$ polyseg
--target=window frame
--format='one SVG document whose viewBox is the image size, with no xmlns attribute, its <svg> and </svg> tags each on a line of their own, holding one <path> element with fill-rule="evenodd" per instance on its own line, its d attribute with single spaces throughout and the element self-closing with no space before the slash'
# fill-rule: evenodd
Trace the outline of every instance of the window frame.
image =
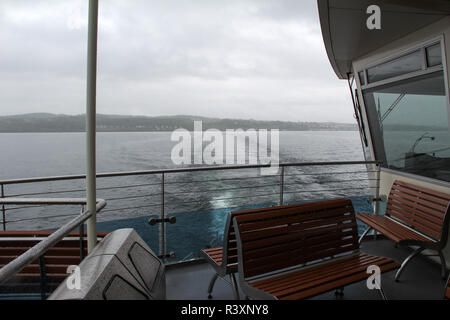
<svg viewBox="0 0 450 320">
<path fill-rule="evenodd" d="M 448 85 L 447 70 L 444 38 L 442 34 L 440 37 L 423 42 L 418 45 L 412 46 L 407 49 L 399 51 L 391 55 L 368 64 L 355 72 L 358 74 L 363 71 L 365 78 L 365 85 L 361 85 L 361 91 L 371 88 L 407 79 L 426 74 L 444 70 L 446 90 L 446 94 L 448 99 Z M 385 63 L 390 62 L 417 51 L 420 50 L 422 54 L 422 65 L 420 70 L 407 73 L 397 76 L 373 82 L 368 82 L 367 69 L 381 65 Z M 426 48 L 440 43 L 442 60 L 442 64 L 436 66 L 428 67 L 426 52 Z"/>
</svg>

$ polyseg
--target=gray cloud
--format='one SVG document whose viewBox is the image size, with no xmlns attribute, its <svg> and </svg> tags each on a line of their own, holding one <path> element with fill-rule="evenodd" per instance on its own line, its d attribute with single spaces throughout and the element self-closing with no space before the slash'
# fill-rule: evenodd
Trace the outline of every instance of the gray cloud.
<svg viewBox="0 0 450 320">
<path fill-rule="evenodd" d="M 110 0 L 100 2 L 99 48 L 98 57 L 98 112 L 124 114 L 162 115 L 188 114 L 223 117 L 286 120 L 352 122 L 352 109 L 345 81 L 338 80 L 330 67 L 323 45 L 315 1 L 279 0 L 232 0 L 224 2 L 215 0 L 129 1 Z M 3 0 L 0 4 L 0 40 L 2 47 L 0 54 L 0 113 L 49 112 L 75 114 L 84 112 L 87 26 L 87 1 L 13 1 Z"/>
</svg>

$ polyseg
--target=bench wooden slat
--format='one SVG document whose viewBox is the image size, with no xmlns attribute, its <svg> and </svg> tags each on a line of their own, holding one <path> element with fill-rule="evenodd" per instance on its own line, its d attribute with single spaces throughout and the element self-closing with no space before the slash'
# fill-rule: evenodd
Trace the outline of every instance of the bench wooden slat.
<svg viewBox="0 0 450 320">
<path fill-rule="evenodd" d="M 53 274 L 63 274 L 68 275 L 67 270 L 68 266 L 62 265 L 54 265 L 46 264 L 45 268 L 46 272 L 46 273 Z M 38 276 L 40 276 L 40 270 L 39 265 L 34 264 L 30 264 L 23 269 L 22 270 L 19 274 L 24 273 L 34 274 Z M 0 265 L 0 268 L 4 266 Z"/>
<path fill-rule="evenodd" d="M 20 239 L 22 240 L 0 240 L 0 246 L 3 247 L 24 247 L 29 248 L 35 245 L 41 241 L 39 240 L 24 240 Z M 63 240 L 59 242 L 53 247 L 58 247 L 75 248 L 80 246 L 80 241 L 78 240 Z M 87 242 L 85 239 L 83 242 L 85 246 L 87 246 Z"/>
<path fill-rule="evenodd" d="M 339 266 L 334 262 L 329 263 L 328 272 L 325 273 L 321 271 L 322 266 L 312 267 L 313 271 L 320 274 L 320 276 L 308 277 L 304 277 L 301 270 L 295 274 L 290 283 L 282 287 L 272 288 L 270 292 L 276 296 L 281 297 L 290 295 L 316 287 L 322 284 L 355 274 L 366 271 L 368 266 L 373 265 L 381 266 L 386 263 L 391 263 L 392 261 L 388 259 L 376 257 L 362 263 L 359 256 L 350 258 L 348 259 L 348 263 L 345 267 Z M 329 269 L 329 267 L 334 267 L 333 269 Z M 363 274 L 363 279 L 366 278 Z"/>
<path fill-rule="evenodd" d="M 72 256 L 45 256 L 45 262 L 49 264 L 54 264 L 54 265 L 58 264 L 63 265 L 78 265 L 81 261 L 80 262 L 80 257 Z M 4 265 L 10 262 L 16 258 L 17 256 L 12 255 L 14 256 L 0 256 L 0 265 Z M 38 260 L 36 260 L 31 263 L 34 264 L 38 264 Z"/>
<path fill-rule="evenodd" d="M 340 288 L 351 283 L 355 283 L 366 279 L 368 274 L 364 274 L 366 269 L 367 268 L 359 268 L 360 272 L 335 279 L 327 283 L 323 283 L 314 287 L 283 297 L 281 298 L 287 300 L 292 300 L 305 299 L 322 293 Z M 385 272 L 389 271 L 398 267 L 397 262 L 391 262 L 384 264 L 380 266 L 380 271 Z"/>
<path fill-rule="evenodd" d="M 286 216 L 290 214 L 298 212 L 298 208 L 301 207 L 304 212 L 310 211 L 319 212 L 324 210 L 318 202 L 306 202 L 302 203 L 293 205 L 277 206 L 266 208 L 264 210 L 258 209 L 248 210 L 248 213 L 242 216 L 237 217 L 243 223 L 251 221 L 256 222 L 258 221 L 252 213 L 258 215 L 264 212 L 264 219 L 269 219 L 275 217 L 279 217 L 279 211 L 282 207 L 283 212 Z M 340 210 L 339 206 L 343 203 L 339 200 L 327 200 L 331 203 L 328 204 L 329 210 L 336 209 Z M 325 217 L 328 213 L 324 213 Z M 330 216 L 333 211 L 330 211 Z"/>
<path fill-rule="evenodd" d="M 307 246 L 312 248 L 318 245 L 326 243 L 333 241 L 340 240 L 344 237 L 353 235 L 353 231 L 346 231 L 340 235 L 332 234 L 328 234 L 324 236 L 310 239 L 305 241 L 301 240 L 294 241 L 287 239 L 289 238 L 284 238 L 284 242 L 283 242 L 278 246 L 270 245 L 270 240 L 272 239 L 267 239 L 268 246 L 264 246 L 259 250 L 255 250 L 247 253 L 246 258 L 249 259 L 260 256 L 264 254 L 275 254 L 288 251 L 295 250 L 300 250 L 301 245 Z M 346 239 L 347 244 L 353 243 L 351 239 L 350 240 Z M 244 250 L 248 248 L 247 244 L 244 248 Z"/>
<path fill-rule="evenodd" d="M 410 203 L 413 207 L 417 205 L 422 206 L 424 210 L 429 209 L 432 213 L 434 209 L 438 212 L 446 208 L 446 205 L 440 203 L 443 199 L 438 198 L 434 198 L 428 194 L 425 200 L 423 194 L 419 192 L 413 193 L 409 193 L 409 189 L 405 191 L 402 189 L 393 189 L 390 193 L 394 200 L 399 199 L 406 203 Z"/>
<path fill-rule="evenodd" d="M 439 238 L 441 233 L 440 232 L 442 227 L 439 228 L 438 226 L 434 225 L 434 229 L 430 228 L 424 223 L 420 223 L 422 219 L 419 217 L 415 217 L 412 219 L 406 219 L 402 216 L 396 213 L 395 211 L 391 210 L 389 216 L 393 217 L 400 221 L 400 222 L 404 223 L 411 228 L 412 228 L 428 235 L 434 238 L 434 239 L 438 239 Z M 437 230 L 435 229 L 440 228 Z"/>
<path fill-rule="evenodd" d="M 429 221 L 429 226 L 438 226 L 442 225 L 444 218 L 445 214 L 444 213 L 446 208 L 443 208 L 441 212 L 437 212 L 434 214 L 430 214 L 422 210 L 418 207 L 411 207 L 399 202 L 395 203 L 396 202 L 392 201 L 388 204 L 388 212 L 397 211 L 401 214 L 406 216 L 407 218 L 412 220 L 423 217 L 424 220 Z"/>
<path fill-rule="evenodd" d="M 19 279 L 40 279 L 40 275 L 35 273 L 17 273 L 14 278 Z M 68 275 L 66 272 L 66 274 L 58 273 L 50 273 L 46 274 L 47 279 L 57 279 L 60 281 L 64 280 Z"/>
<path fill-rule="evenodd" d="M 438 224 L 442 223 L 443 217 L 444 219 L 445 214 L 444 214 L 446 207 L 443 207 L 439 210 L 427 208 L 423 206 L 419 203 L 407 203 L 402 199 L 391 198 L 391 201 L 388 202 L 388 212 L 391 208 L 396 209 L 406 216 L 423 216 L 432 221 L 434 221 Z"/>
<path fill-rule="evenodd" d="M 323 277 L 332 272 L 338 268 L 343 270 L 354 267 L 354 261 L 355 257 L 359 259 L 359 263 L 372 263 L 376 261 L 379 257 L 372 256 L 361 254 L 357 255 L 340 259 L 336 259 L 335 263 L 326 263 L 317 268 L 313 267 L 309 268 L 304 268 L 302 271 L 302 281 L 306 282 L 315 280 Z M 297 283 L 300 283 L 298 278 L 297 272 L 288 273 L 277 277 L 263 280 L 257 280 L 251 283 L 256 287 L 263 290 L 273 290 L 278 289 L 297 281 Z"/>
<path fill-rule="evenodd" d="M 394 189 L 397 188 L 403 187 L 403 188 L 421 191 L 424 194 L 430 195 L 438 199 L 442 199 L 448 202 L 450 201 L 450 195 L 446 193 L 438 191 L 415 185 L 400 180 L 396 180 L 398 181 L 395 181 L 395 185 L 393 185 Z"/>
<path fill-rule="evenodd" d="M 3 230 L 5 231 L 0 231 L 0 237 L 46 237 L 52 234 L 55 231 L 39 230 Z M 66 236 L 69 237 L 79 237 L 79 232 L 71 232 Z M 97 232 L 98 237 L 102 238 L 106 236 L 109 232 Z M 87 237 L 87 233 L 85 231 L 84 236 Z"/>
<path fill-rule="evenodd" d="M 284 263 L 284 261 L 288 259 L 292 260 L 294 253 L 299 261 L 308 261 L 307 256 L 312 253 L 317 255 L 321 252 L 324 252 L 327 256 L 329 253 L 330 247 L 339 248 L 354 244 L 352 239 L 347 239 L 343 240 L 339 239 L 334 241 L 328 241 L 313 245 L 306 243 L 308 242 L 287 243 L 281 246 L 274 246 L 267 248 L 249 252 L 244 258 L 248 272 L 253 268 L 258 268 L 262 266 L 266 266 L 268 264 L 279 264 Z"/>
<path fill-rule="evenodd" d="M 416 228 L 425 232 L 430 232 L 429 230 L 441 230 L 442 228 L 444 214 L 442 214 L 442 218 L 437 218 L 422 211 L 420 211 L 416 208 L 408 208 L 399 204 L 394 204 L 390 203 L 387 207 L 387 216 L 394 216 L 401 221 L 407 225 L 412 226 Z M 434 237 L 439 238 L 440 234 Z"/>
<path fill-rule="evenodd" d="M 284 236 L 294 240 L 295 235 L 304 237 L 305 236 L 311 236 L 327 232 L 335 228 L 341 230 L 349 228 L 356 228 L 356 222 L 352 221 L 348 222 L 349 216 L 342 216 L 344 217 L 328 219 L 330 225 L 323 225 L 322 220 L 314 220 L 306 222 L 293 224 L 284 226 L 285 225 L 279 225 L 268 228 L 249 231 L 242 234 L 242 239 L 246 241 L 246 245 L 257 244 L 264 245 L 264 239 L 269 239 L 268 241 L 273 241 L 270 239 L 278 236 Z"/>
<path fill-rule="evenodd" d="M 339 249 L 335 249 L 316 254 L 304 255 L 306 256 L 291 259 L 287 259 L 268 265 L 264 265 L 249 269 L 245 271 L 244 276 L 247 277 L 252 277 L 261 274 L 269 273 L 278 270 L 290 267 L 293 265 L 300 265 L 311 261 L 320 260 L 325 256 L 331 256 L 340 254 L 347 253 L 354 250 L 359 247 L 356 245 L 351 245 L 353 246 L 343 247 Z"/>
<path fill-rule="evenodd" d="M 301 222 L 306 222 L 312 219 L 312 215 L 315 221 L 316 220 L 320 219 L 318 218 L 327 217 L 329 220 L 335 213 L 336 219 L 342 219 L 342 214 L 346 212 L 346 208 L 337 208 L 335 209 L 331 209 L 325 212 L 321 212 L 319 211 L 305 214 L 301 217 L 294 216 L 294 217 L 288 215 L 284 218 L 277 219 L 277 225 L 288 225 L 294 222 L 298 223 Z M 264 228 L 268 226 L 273 226 L 273 222 L 269 220 L 264 220 L 262 221 L 258 221 L 250 223 L 244 224 L 242 226 L 241 232 L 244 232 L 248 230 L 254 230 L 260 228 Z M 294 208 L 291 208 L 284 213 L 288 214 L 295 212 Z"/>
<path fill-rule="evenodd" d="M 45 253 L 52 256 L 68 256 L 79 255 L 80 253 L 80 249 L 78 248 L 51 248 Z M 0 254 L 1 256 L 5 255 L 9 256 L 12 255 L 16 255 L 16 256 L 20 255 L 26 251 L 28 250 L 28 248 L 20 247 L 12 247 L 8 248 L 0 248 Z M 85 251 L 87 254 L 87 249 Z"/>
</svg>

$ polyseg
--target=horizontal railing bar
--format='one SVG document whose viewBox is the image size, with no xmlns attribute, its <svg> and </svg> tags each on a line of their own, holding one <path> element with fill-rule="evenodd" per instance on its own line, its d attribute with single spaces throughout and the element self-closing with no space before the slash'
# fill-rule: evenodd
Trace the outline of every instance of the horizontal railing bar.
<svg viewBox="0 0 450 320">
<path fill-rule="evenodd" d="M 75 189 L 73 190 L 52 191 L 43 192 L 29 193 L 17 194 L 13 194 L 6 196 L 9 197 L 26 196 L 35 195 L 39 195 L 60 194 L 67 193 L 80 192 L 84 192 L 87 190 L 83 189 Z M 122 186 L 108 187 L 101 187 L 97 188 L 97 191 L 104 190 L 120 189 L 127 188 L 132 188 L 146 186 L 151 186 L 158 185 L 158 186 L 162 183 L 158 182 L 160 183 L 150 184 L 129 185 Z"/>
<path fill-rule="evenodd" d="M 96 189 L 98 190 L 107 190 L 118 189 L 129 188 L 133 188 L 147 186 L 160 186 L 161 184 L 161 182 L 157 182 L 159 183 L 146 184 L 132 185 L 119 186 L 109 187 L 102 187 Z"/>
<path fill-rule="evenodd" d="M 248 189 L 260 188 L 271 187 L 276 187 L 280 186 L 280 182 L 276 184 L 267 184 L 250 186 L 244 186 L 229 188 L 214 189 L 198 190 L 194 190 L 179 192 L 166 192 L 166 194 L 173 195 L 187 194 L 196 193 L 205 193 L 225 191 L 235 190 Z M 325 181 L 319 183 L 321 184 L 330 183 L 355 182 L 356 180 L 354 179 L 352 180 L 345 180 Z M 298 182 L 294 182 L 290 183 L 285 183 L 283 184 L 284 186 L 289 185 L 297 185 L 300 183 Z M 377 181 L 377 179 L 358 179 L 358 181 Z M 306 184 L 317 184 L 314 182 L 310 182 L 312 183 L 303 183 Z"/>
<path fill-rule="evenodd" d="M 84 189 L 74 189 L 76 190 L 71 190 L 53 191 L 42 192 L 30 193 L 12 194 L 9 195 L 4 198 L 14 197 L 29 196 L 42 195 L 59 194 L 68 193 L 79 192 L 83 192 L 86 190 Z"/>
<path fill-rule="evenodd" d="M 300 184 L 304 185 L 315 184 L 325 184 L 330 183 L 328 184 L 337 183 L 341 183 L 354 182 L 359 181 L 357 182 L 364 181 L 378 181 L 378 179 L 366 179 L 362 178 L 362 179 L 355 180 L 357 179 L 347 180 L 331 180 L 327 181 L 309 182 L 298 182 L 284 183 L 284 185 L 296 185 Z"/>
<path fill-rule="evenodd" d="M 5 198 L 0 198 L 0 205 L 11 205 L 24 204 L 28 205 L 28 204 L 32 205 L 36 204 L 41 205 L 85 205 L 88 201 L 84 198 L 28 198 L 10 197 Z"/>
<path fill-rule="evenodd" d="M 299 173 L 293 174 L 285 173 L 285 176 L 295 176 L 302 175 L 300 176 L 318 175 L 330 175 L 344 174 L 367 173 L 375 173 L 379 171 L 342 171 L 340 172 L 328 172 L 310 173 Z"/>
<path fill-rule="evenodd" d="M 172 206 L 181 204 L 198 203 L 209 203 L 213 201 L 232 200 L 237 199 L 248 198 L 249 196 L 247 195 L 245 196 L 234 197 L 222 198 L 213 199 L 210 201 L 198 200 L 188 201 L 178 202 L 174 202 L 166 203 L 166 206 Z M 350 188 L 328 189 L 319 190 L 299 191 L 286 191 L 283 193 L 295 193 L 316 192 L 328 192 L 332 191 L 351 190 L 363 190 L 372 188 L 376 188 L 374 187 L 365 187 L 359 188 L 353 187 L 355 188 Z M 262 194 L 252 194 L 251 197 L 256 197 L 271 196 L 278 195 L 278 192 L 274 193 Z"/>
<path fill-rule="evenodd" d="M 240 206 L 227 207 L 229 206 L 221 207 L 216 207 L 208 209 L 210 210 L 217 210 L 228 209 L 232 210 L 237 209 L 241 209 L 243 207 L 248 207 L 248 205 L 238 205 Z M 170 212 L 171 215 L 183 214 L 187 213 L 184 211 L 181 211 L 177 212 Z M 274 204 L 276 203 L 274 202 L 273 202 Z"/>
<path fill-rule="evenodd" d="M 214 189 L 198 190 L 194 190 L 179 192 L 166 192 L 166 194 L 173 195 L 187 194 L 196 193 L 205 193 L 225 191 L 235 190 L 248 189 L 260 188 L 271 187 L 276 187 L 280 186 L 280 182 L 276 184 L 267 184 L 250 186 L 244 186 L 229 188 Z M 331 183 L 351 182 L 355 182 L 356 180 L 354 179 L 352 180 L 342 180 L 326 181 L 320 182 L 320 184 Z M 284 186 L 289 185 L 297 185 L 300 183 L 298 182 L 294 182 L 290 183 L 285 183 L 283 184 Z M 379 179 L 366 179 L 362 178 L 364 179 L 358 179 L 358 181 L 375 181 Z M 315 184 L 315 182 L 310 182 L 312 183 L 303 183 L 306 184 Z"/>
<path fill-rule="evenodd" d="M 221 178 L 212 179 L 200 180 L 180 181 L 173 181 L 165 182 L 165 185 L 174 184 L 186 184 L 202 182 L 209 182 L 226 181 L 245 180 L 253 179 L 272 178 L 279 178 L 279 175 L 263 175 L 261 176 L 241 177 L 227 178 L 219 179 Z"/>
<path fill-rule="evenodd" d="M 102 211 L 105 212 L 110 212 L 122 210 L 126 210 L 135 209 L 151 207 L 159 206 L 163 205 L 160 203 L 151 203 L 151 204 L 143 206 L 127 207 L 120 208 L 108 209 Z"/>
<path fill-rule="evenodd" d="M 277 174 L 278 175 L 267 175 L 248 177 L 241 177 L 227 178 L 221 179 L 219 178 L 215 179 L 199 180 L 181 181 L 165 182 L 166 185 L 171 184 L 188 184 L 198 182 L 212 182 L 223 181 L 246 180 L 252 179 L 271 178 L 277 178 L 277 179 L 281 176 Z M 373 172 L 377 172 L 375 171 L 348 171 L 344 172 L 339 172 L 333 173 L 335 172 L 328 173 L 330 172 L 322 173 L 311 173 L 289 174 L 285 174 L 285 176 L 296 176 L 300 175 L 303 176 L 316 175 L 347 174 L 362 173 Z"/>
<path fill-rule="evenodd" d="M 5 207 L 5 211 L 10 211 L 23 209 L 38 208 L 42 208 L 48 205 L 31 205 L 29 206 L 13 207 Z"/>
<path fill-rule="evenodd" d="M 269 184 L 250 186 L 243 186 L 230 188 L 214 189 L 198 190 L 194 190 L 179 192 L 165 192 L 166 194 L 171 195 L 189 194 L 192 193 L 205 193 L 214 192 L 227 191 L 234 190 L 249 189 L 260 188 L 271 187 L 275 187 L 280 186 L 279 182 L 278 184 Z"/>
<path fill-rule="evenodd" d="M 182 204 L 195 203 L 209 203 L 213 201 L 231 200 L 235 199 L 248 198 L 250 197 L 247 195 L 246 196 L 232 197 L 227 198 L 223 198 L 211 199 L 211 201 L 197 200 L 194 201 L 172 202 L 169 203 L 169 201 L 164 205 L 169 206 L 170 206 Z M 278 195 L 278 191 L 277 193 L 263 194 L 252 194 L 251 197 L 256 197 L 269 196 Z"/>
<path fill-rule="evenodd" d="M 153 193 L 155 194 L 138 195 L 128 196 L 124 197 L 106 198 L 105 199 L 105 200 L 110 201 L 122 200 L 127 199 L 143 198 L 156 196 L 160 196 L 162 194 L 160 193 Z"/>
<path fill-rule="evenodd" d="M 177 173 L 191 172 L 208 171 L 216 171 L 231 170 L 248 169 L 267 168 L 272 166 L 272 164 L 258 164 L 256 165 L 245 165 L 223 166 L 218 166 L 200 167 L 165 169 L 151 170 L 129 171 L 120 172 L 98 173 L 96 178 L 115 177 L 137 175 L 143 175 Z M 330 162 L 312 162 L 290 163 L 282 163 L 276 165 L 279 167 L 289 167 L 320 166 L 328 166 L 353 165 L 381 164 L 377 161 L 334 161 Z M 41 182 L 63 180 L 72 180 L 85 179 L 86 175 L 66 175 L 62 176 L 41 177 L 31 178 L 0 180 L 0 184 L 15 184 L 37 182 Z"/>
<path fill-rule="evenodd" d="M 58 214 L 60 215 L 46 216 L 42 216 L 31 218 L 27 218 L 12 220 L 8 220 L 5 222 L 10 223 L 16 223 L 26 221 L 40 220 L 50 218 L 66 217 L 71 216 L 76 216 L 79 214 Z"/>
<path fill-rule="evenodd" d="M 93 213 L 87 210 L 82 213 L 67 223 L 47 237 L 15 259 L 4 266 L 0 270 L 0 284 L 6 281 L 24 268 L 33 261 L 40 257 L 49 249 L 55 245 L 66 236 L 74 229 L 83 223 L 93 215 Z M 106 201 L 102 199 L 97 199 L 96 212 L 101 211 L 106 205 Z"/>
<path fill-rule="evenodd" d="M 317 192 L 328 192 L 332 191 L 351 190 L 358 190 L 373 189 L 377 187 L 365 187 L 357 188 L 359 187 L 354 187 L 352 188 L 348 188 L 330 189 L 316 190 L 312 190 L 304 191 L 306 190 L 298 191 L 299 190 L 293 191 L 284 191 L 284 193 L 298 193 Z"/>
</svg>

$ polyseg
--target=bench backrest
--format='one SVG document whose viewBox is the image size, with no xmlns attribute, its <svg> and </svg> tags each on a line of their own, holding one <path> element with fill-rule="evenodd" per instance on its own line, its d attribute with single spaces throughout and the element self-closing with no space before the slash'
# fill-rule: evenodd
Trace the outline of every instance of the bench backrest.
<svg viewBox="0 0 450 320">
<path fill-rule="evenodd" d="M 222 256 L 223 266 L 234 264 L 238 262 L 238 251 L 237 247 L 236 236 L 233 224 L 233 218 L 242 215 L 251 214 L 269 211 L 273 211 L 273 208 L 292 208 L 297 207 L 302 204 L 289 204 L 291 205 L 286 205 L 274 207 L 259 208 L 255 209 L 242 210 L 230 212 L 227 216 L 224 235 L 223 249 Z"/>
<path fill-rule="evenodd" d="M 400 221 L 410 227 L 436 240 L 446 241 L 443 237 L 447 238 L 449 216 L 446 220 L 446 214 L 450 200 L 450 195 L 445 193 L 440 192 L 401 181 L 397 180 L 392 185 L 389 196 L 386 209 L 386 215 L 390 216 L 395 219 Z"/>
<path fill-rule="evenodd" d="M 234 217 L 234 225 L 237 232 L 239 258 L 239 274 L 245 278 L 251 277 L 311 262 L 341 254 L 351 253 L 358 249 L 358 237 L 356 220 L 352 202 L 348 199 L 340 199 L 305 203 L 292 207 L 273 207 L 268 210 L 256 211 L 252 214 L 248 214 Z"/>
</svg>

